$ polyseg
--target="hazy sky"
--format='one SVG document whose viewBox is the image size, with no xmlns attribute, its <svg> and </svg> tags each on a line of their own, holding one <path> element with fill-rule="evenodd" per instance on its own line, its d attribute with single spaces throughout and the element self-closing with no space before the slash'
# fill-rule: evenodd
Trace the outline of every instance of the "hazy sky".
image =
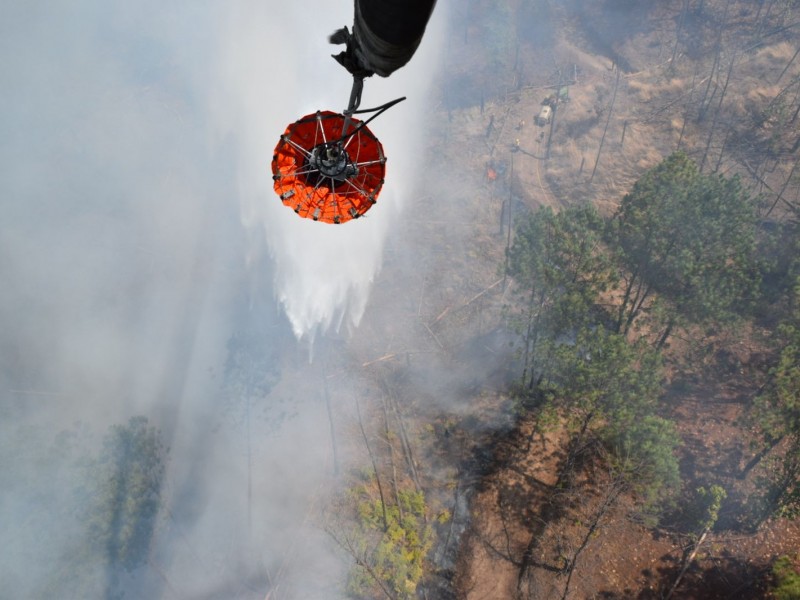
<svg viewBox="0 0 800 600">
<path fill-rule="evenodd" d="M 442 18 L 440 5 L 431 25 L 432 33 L 411 65 L 388 80 L 368 80 L 362 106 L 375 106 L 402 95 L 411 96 L 372 126 L 389 156 L 386 187 L 370 217 L 337 228 L 299 219 L 279 202 L 271 188 L 269 164 L 273 148 L 287 124 L 316 109 L 344 109 L 349 95 L 350 77 L 333 61 L 326 35 L 352 21 L 352 0 L 292 3 L 275 0 L 140 2 L 76 0 L 69 2 L 5 2 L 0 9 L 0 420 L 0 460 L 7 472 L 0 493 L 0 581 L 18 597 L 33 594 L 67 548 L 70 531 L 54 519 L 68 508 L 56 485 L 64 472 L 64 456 L 43 454 L 61 430 L 79 431 L 89 440 L 99 439 L 109 425 L 143 413 L 161 428 L 170 451 L 166 504 L 153 554 L 173 588 L 148 571 L 135 583 L 145 594 L 192 598 L 230 590 L 232 581 L 242 580 L 242 597 L 259 597 L 251 585 L 276 578 L 271 570 L 282 564 L 284 597 L 313 597 L 314 591 L 297 592 L 299 583 L 310 579 L 282 561 L 309 512 L 310 497 L 330 471 L 329 451 L 315 443 L 327 430 L 317 382 L 282 381 L 268 398 L 259 400 L 248 446 L 244 441 L 241 397 L 223 387 L 228 340 L 239 331 L 264 334 L 266 355 L 308 357 L 309 341 L 330 327 L 356 327 L 367 301 L 370 285 L 380 266 L 385 235 L 413 188 L 419 129 L 410 126 L 424 111 Z M 320 581 L 338 568 L 310 527 L 305 562 L 313 561 Z M 247 509 L 248 451 L 252 486 L 249 518 Z"/>
</svg>

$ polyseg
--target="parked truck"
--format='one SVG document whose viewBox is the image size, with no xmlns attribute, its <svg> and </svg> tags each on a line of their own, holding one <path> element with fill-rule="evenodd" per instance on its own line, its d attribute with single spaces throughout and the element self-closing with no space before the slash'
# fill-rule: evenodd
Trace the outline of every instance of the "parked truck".
<svg viewBox="0 0 800 600">
<path fill-rule="evenodd" d="M 550 105 L 544 105 L 537 116 L 536 121 L 539 126 L 544 126 L 551 122 L 553 110 Z"/>
</svg>

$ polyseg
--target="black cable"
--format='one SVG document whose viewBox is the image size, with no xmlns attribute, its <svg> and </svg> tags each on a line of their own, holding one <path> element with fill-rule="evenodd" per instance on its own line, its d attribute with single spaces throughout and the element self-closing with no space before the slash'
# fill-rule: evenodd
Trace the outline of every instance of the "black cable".
<svg viewBox="0 0 800 600">
<path fill-rule="evenodd" d="M 356 110 L 352 111 L 352 114 L 359 114 L 381 110 L 381 111 L 386 110 L 392 106 L 406 99 L 406 97 L 401 97 L 374 108 Z"/>
<path fill-rule="evenodd" d="M 327 145 L 333 145 L 340 144 L 363 128 L 370 122 L 379 116 L 384 112 L 393 106 L 406 99 L 406 97 L 403 97 L 393 100 L 375 108 L 352 111 L 352 114 L 360 114 L 372 112 L 377 112 L 368 119 L 359 123 L 352 131 L 343 134 L 339 139 L 330 141 Z"/>
</svg>

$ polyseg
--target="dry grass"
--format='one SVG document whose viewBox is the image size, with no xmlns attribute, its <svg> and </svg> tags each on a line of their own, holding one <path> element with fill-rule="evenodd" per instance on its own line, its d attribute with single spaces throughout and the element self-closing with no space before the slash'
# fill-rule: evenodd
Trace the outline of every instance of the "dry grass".
<svg viewBox="0 0 800 600">
<path fill-rule="evenodd" d="M 686 92 L 692 84 L 692 80 L 677 77 L 666 80 L 654 80 L 650 78 L 635 78 L 633 77 L 628 79 L 628 87 L 633 101 L 644 103 L 663 100 L 666 97 L 673 97 Z"/>
</svg>

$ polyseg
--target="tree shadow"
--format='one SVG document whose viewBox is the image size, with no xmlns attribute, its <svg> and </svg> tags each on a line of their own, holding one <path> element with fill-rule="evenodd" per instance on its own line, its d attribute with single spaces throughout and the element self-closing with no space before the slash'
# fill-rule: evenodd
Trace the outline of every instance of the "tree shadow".
<svg viewBox="0 0 800 600">
<path fill-rule="evenodd" d="M 724 551 L 719 557 L 705 559 L 701 564 L 695 563 L 688 568 L 672 595 L 673 598 L 690 598 L 694 600 L 719 600 L 736 598 L 738 600 L 754 600 L 764 598 L 767 591 L 768 568 L 738 559 Z M 627 589 L 622 591 L 602 590 L 597 593 L 597 597 L 612 600 L 661 600 L 670 592 L 682 569 L 681 561 L 672 555 L 662 557 L 662 561 L 671 562 L 670 566 L 642 570 L 643 585 L 638 591 Z"/>
<path fill-rule="evenodd" d="M 674 598 L 693 598 L 699 600 L 721 600 L 731 598 L 746 600 L 765 597 L 768 568 L 733 556 L 729 551 L 725 550 L 718 556 L 708 557 L 701 561 L 695 561 L 687 570 L 673 594 Z M 644 591 L 636 598 L 647 599 L 660 597 L 650 592 L 665 594 L 671 589 L 680 573 L 681 565 L 677 564 L 671 567 L 658 569 L 658 573 L 653 579 L 653 589 Z"/>
</svg>

